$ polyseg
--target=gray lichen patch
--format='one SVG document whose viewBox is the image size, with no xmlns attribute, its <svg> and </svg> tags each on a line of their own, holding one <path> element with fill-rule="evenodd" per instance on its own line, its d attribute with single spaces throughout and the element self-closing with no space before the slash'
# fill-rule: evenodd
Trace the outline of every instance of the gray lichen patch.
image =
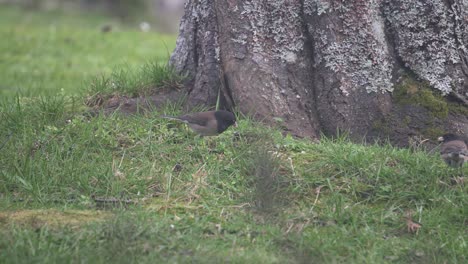
<svg viewBox="0 0 468 264">
<path fill-rule="evenodd" d="M 317 15 L 319 16 L 328 12 L 330 8 L 330 4 L 328 1 L 324 0 L 307 0 L 305 1 L 304 2 L 304 13 L 307 15 Z"/>
<path fill-rule="evenodd" d="M 387 47 L 384 30 L 384 22 L 379 9 L 381 0 L 363 1 L 339 1 L 309 0 L 304 3 L 305 8 L 304 12 L 316 17 L 314 21 L 319 21 L 319 24 L 308 24 L 308 28 L 315 45 L 314 56 L 316 66 L 323 65 L 334 73 L 339 81 L 342 94 L 346 96 L 353 90 L 365 88 L 367 92 L 379 92 L 392 91 L 393 87 L 391 80 L 392 76 L 393 62 Z"/>
<path fill-rule="evenodd" d="M 468 73 L 464 73 L 462 69 L 467 67 L 467 48 L 466 44 L 468 33 L 467 20 L 466 14 L 468 7 L 468 1 L 460 2 L 461 7 L 456 3 L 460 1 L 426 0 L 416 0 L 412 1 L 402 0 L 385 0 L 384 13 L 391 27 L 395 40 L 395 44 L 398 55 L 405 64 L 420 77 L 429 82 L 431 86 L 439 90 L 445 95 L 453 91 L 460 91 L 467 96 L 467 89 Z"/>
<path fill-rule="evenodd" d="M 208 43 L 217 42 L 218 36 L 214 26 L 214 8 L 212 2 L 208 0 L 199 0 L 197 1 L 187 1 L 185 8 L 185 13 L 180 22 L 180 31 L 176 43 L 176 47 L 170 59 L 170 64 L 173 65 L 178 72 L 184 74 L 194 75 L 197 67 L 200 62 L 195 60 L 200 59 L 201 56 L 204 60 L 205 54 L 209 53 L 206 57 L 210 56 L 214 53 L 215 58 L 219 59 L 219 51 L 210 52 L 213 50 L 202 48 L 198 50 L 196 49 Z"/>
<path fill-rule="evenodd" d="M 190 60 L 190 51 L 192 43 L 189 36 L 192 29 L 193 25 L 191 25 L 191 20 L 185 17 L 181 20 L 180 27 L 180 33 L 176 41 L 176 47 L 170 58 L 170 64 L 180 73 L 185 71 L 189 72 L 193 70 L 194 64 L 193 66 L 193 61 Z"/>
<path fill-rule="evenodd" d="M 209 0 L 196 0 L 193 6 L 196 8 L 193 8 L 191 14 L 193 18 L 198 21 L 205 19 L 212 15 L 212 6 L 209 2 L 211 1 Z"/>
<path fill-rule="evenodd" d="M 296 54 L 303 49 L 305 39 L 302 30 L 302 19 L 300 15 L 300 1 L 288 1 L 284 0 L 274 1 L 263 1 L 252 0 L 244 2 L 242 6 L 241 17 L 248 22 L 251 39 L 248 44 L 253 52 L 267 54 L 273 58 L 280 59 L 285 62 L 294 63 L 296 60 Z"/>
</svg>

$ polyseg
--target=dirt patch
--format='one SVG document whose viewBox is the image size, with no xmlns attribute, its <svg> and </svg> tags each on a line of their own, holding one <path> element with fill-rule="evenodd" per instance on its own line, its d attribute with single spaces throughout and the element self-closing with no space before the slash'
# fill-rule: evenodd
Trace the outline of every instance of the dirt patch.
<svg viewBox="0 0 468 264">
<path fill-rule="evenodd" d="M 5 228 L 12 224 L 28 227 L 36 229 L 46 226 L 52 227 L 69 226 L 73 228 L 77 228 L 83 225 L 91 222 L 102 221 L 110 217 L 111 213 L 102 211 L 84 210 L 69 210 L 61 211 L 54 209 L 36 209 L 34 210 L 24 210 L 0 212 L 0 228 Z"/>
</svg>

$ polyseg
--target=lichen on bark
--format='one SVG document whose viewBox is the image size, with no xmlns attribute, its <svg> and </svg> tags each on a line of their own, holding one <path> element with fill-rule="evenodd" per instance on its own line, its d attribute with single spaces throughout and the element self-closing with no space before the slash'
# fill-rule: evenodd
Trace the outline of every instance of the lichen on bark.
<svg viewBox="0 0 468 264">
<path fill-rule="evenodd" d="M 253 0 L 243 2 L 242 8 L 241 17 L 249 22 L 250 30 L 252 37 L 251 45 L 253 53 L 261 53 L 277 59 L 281 59 L 286 62 L 291 63 L 296 62 L 298 52 L 302 50 L 304 45 L 304 37 L 302 29 L 302 19 L 300 16 L 300 6 L 298 1 L 288 1 L 284 0 L 264 2 Z"/>
<path fill-rule="evenodd" d="M 314 19 L 324 22 L 317 25 L 309 22 L 309 29 L 315 45 L 314 56 L 316 65 L 324 63 L 326 67 L 334 72 L 340 81 L 340 89 L 344 95 L 349 95 L 352 90 L 364 89 L 368 92 L 383 92 L 392 91 L 392 59 L 389 54 L 384 31 L 384 22 L 379 10 L 380 0 L 364 1 L 347 1 L 305 0 L 305 13 L 318 18 Z"/>
<path fill-rule="evenodd" d="M 410 69 L 419 77 L 429 82 L 431 86 L 446 94 L 453 92 L 459 93 L 468 98 L 468 81 L 467 54 L 468 18 L 466 14 L 468 7 L 468 1 L 422 0 L 385 0 L 384 13 L 390 27 L 396 51 L 399 57 L 406 67 Z"/>
<path fill-rule="evenodd" d="M 180 30 L 175 49 L 170 59 L 170 63 L 180 74 L 188 76 L 186 84 L 188 88 L 188 100 L 189 107 L 204 105 L 209 105 L 216 101 L 218 90 L 222 81 L 222 76 L 220 76 L 219 46 L 218 39 L 218 27 L 216 20 L 214 3 L 209 0 L 199 0 L 195 1 L 187 1 L 185 8 L 185 13 L 181 21 Z"/>
</svg>

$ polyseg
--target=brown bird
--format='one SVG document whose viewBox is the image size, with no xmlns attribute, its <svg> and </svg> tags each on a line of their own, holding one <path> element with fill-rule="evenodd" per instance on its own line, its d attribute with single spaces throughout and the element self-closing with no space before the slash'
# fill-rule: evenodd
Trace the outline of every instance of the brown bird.
<svg viewBox="0 0 468 264">
<path fill-rule="evenodd" d="M 112 31 L 112 25 L 106 24 L 107 25 L 103 25 L 101 28 L 101 32 L 103 33 L 107 33 L 111 31 Z"/>
<path fill-rule="evenodd" d="M 463 175 L 463 165 L 465 161 L 468 161 L 468 148 L 466 143 L 463 138 L 457 135 L 449 133 L 442 136 L 437 139 L 442 142 L 440 154 L 444 161 L 450 166 L 456 168 L 460 168 L 462 177 Z"/>
<path fill-rule="evenodd" d="M 222 133 L 226 130 L 232 125 L 236 127 L 237 126 L 236 119 L 235 115 L 231 112 L 223 110 L 216 111 L 212 111 L 193 113 L 180 116 L 176 117 L 168 116 L 161 116 L 164 118 L 180 121 L 188 124 L 191 129 L 198 134 L 202 136 L 214 136 L 218 135 Z"/>
</svg>

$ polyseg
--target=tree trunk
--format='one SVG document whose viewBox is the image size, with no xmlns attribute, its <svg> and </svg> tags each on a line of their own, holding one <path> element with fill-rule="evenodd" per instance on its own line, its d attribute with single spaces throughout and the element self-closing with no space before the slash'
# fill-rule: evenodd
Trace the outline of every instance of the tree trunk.
<svg viewBox="0 0 468 264">
<path fill-rule="evenodd" d="M 223 107 L 229 109 L 236 108 L 242 112 L 272 123 L 281 118 L 284 126 L 295 135 L 317 137 L 320 132 L 331 135 L 340 130 L 349 132 L 352 137 L 372 136 L 394 136 L 398 139 L 403 134 L 416 134 L 428 128 L 428 124 L 438 127 L 456 128 L 459 132 L 466 134 L 468 121 L 465 113 L 468 97 L 468 2 L 463 0 L 358 0 L 354 1 L 310 0 L 215 0 L 188 0 L 180 26 L 180 31 L 176 47 L 170 62 L 179 72 L 188 76 L 188 106 L 214 106 L 219 93 Z M 431 115 L 438 111 L 420 99 L 412 106 L 395 103 L 394 88 L 407 87 L 407 83 L 416 83 L 416 90 L 402 91 L 411 97 L 429 83 L 433 98 L 438 98 L 437 92 L 455 99 L 459 112 L 434 119 Z M 421 125 L 402 127 L 401 117 L 417 120 Z M 383 133 L 382 122 L 393 131 Z"/>
</svg>

